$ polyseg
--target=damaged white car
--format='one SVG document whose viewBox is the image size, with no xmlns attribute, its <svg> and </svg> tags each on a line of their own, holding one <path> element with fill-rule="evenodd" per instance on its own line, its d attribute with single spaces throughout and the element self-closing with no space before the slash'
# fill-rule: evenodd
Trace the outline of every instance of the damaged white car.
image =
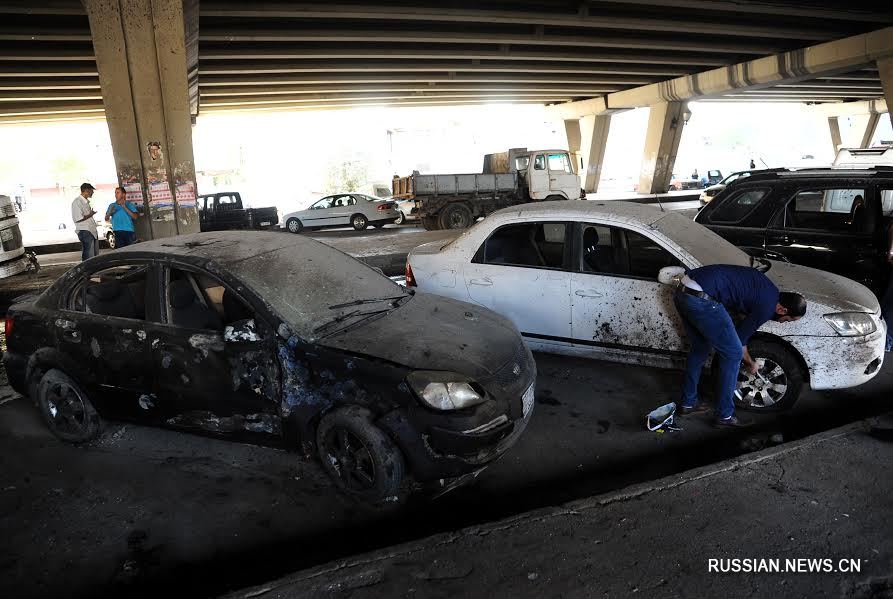
<svg viewBox="0 0 893 599">
<path fill-rule="evenodd" d="M 662 367 L 682 367 L 687 350 L 684 330 L 672 301 L 674 287 L 657 281 L 660 270 L 671 265 L 690 269 L 709 264 L 749 265 L 765 272 L 781 290 L 800 292 L 809 302 L 807 315 L 796 323 L 765 323 L 747 346 L 762 369 L 757 376 L 739 375 L 739 407 L 765 411 L 787 409 L 797 400 L 804 382 L 814 389 L 846 388 L 864 383 L 877 374 L 883 362 L 886 325 L 881 318 L 878 300 L 866 287 L 840 276 L 792 264 L 755 259 L 689 218 L 651 206 L 622 202 L 543 202 L 497 211 L 450 243 L 434 242 L 417 247 L 407 256 L 406 283 L 425 291 L 477 303 L 508 317 L 518 327 L 531 349 Z"/>
</svg>

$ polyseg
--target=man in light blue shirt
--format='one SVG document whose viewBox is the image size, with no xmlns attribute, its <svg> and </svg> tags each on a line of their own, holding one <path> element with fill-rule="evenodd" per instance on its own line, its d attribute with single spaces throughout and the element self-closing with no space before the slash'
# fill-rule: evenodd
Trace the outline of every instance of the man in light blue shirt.
<svg viewBox="0 0 893 599">
<path fill-rule="evenodd" d="M 126 191 L 121 187 L 115 188 L 115 195 L 116 201 L 108 206 L 105 218 L 107 222 L 111 222 L 115 238 L 115 248 L 122 248 L 135 243 L 134 222 L 140 215 L 135 204 L 126 200 Z"/>
</svg>

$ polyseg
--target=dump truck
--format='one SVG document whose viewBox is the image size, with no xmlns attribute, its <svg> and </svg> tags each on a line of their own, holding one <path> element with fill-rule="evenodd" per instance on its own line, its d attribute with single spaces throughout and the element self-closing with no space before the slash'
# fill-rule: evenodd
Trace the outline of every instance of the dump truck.
<svg viewBox="0 0 893 599">
<path fill-rule="evenodd" d="M 479 218 L 505 207 L 534 201 L 586 199 L 571 155 L 565 150 L 542 150 L 530 151 L 525 148 L 514 148 L 505 152 L 489 154 L 484 157 L 482 173 L 462 174 L 421 174 L 416 170 L 409 176 L 392 178 L 393 200 L 413 199 L 416 203 L 420 220 L 426 230 L 468 228 Z"/>
</svg>

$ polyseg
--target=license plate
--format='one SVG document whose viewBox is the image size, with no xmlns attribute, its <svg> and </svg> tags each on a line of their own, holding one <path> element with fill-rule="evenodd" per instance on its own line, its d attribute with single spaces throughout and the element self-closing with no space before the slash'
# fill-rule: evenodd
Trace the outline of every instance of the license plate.
<svg viewBox="0 0 893 599">
<path fill-rule="evenodd" d="M 262 226 L 267 226 L 271 225 L 271 222 L 269 221 L 264 221 L 259 224 Z"/>
<path fill-rule="evenodd" d="M 527 390 L 522 397 L 522 414 L 525 418 L 530 412 L 533 407 L 534 401 L 534 385 L 531 385 Z"/>
</svg>

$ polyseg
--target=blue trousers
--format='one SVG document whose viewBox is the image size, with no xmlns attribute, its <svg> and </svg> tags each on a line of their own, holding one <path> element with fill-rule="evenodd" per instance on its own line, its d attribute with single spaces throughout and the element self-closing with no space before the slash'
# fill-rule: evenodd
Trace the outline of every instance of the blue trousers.
<svg viewBox="0 0 893 599">
<path fill-rule="evenodd" d="M 82 262 L 97 255 L 98 255 L 98 240 L 91 232 L 84 230 L 78 230 L 77 233 L 82 245 Z"/>
<path fill-rule="evenodd" d="M 737 379 L 743 354 L 743 348 L 730 315 L 720 303 L 677 292 L 674 296 L 674 302 L 684 324 L 690 346 L 686 364 L 681 400 L 684 407 L 694 407 L 698 401 L 698 384 L 703 367 L 710 354 L 711 349 L 715 350 L 719 373 L 717 384 L 717 417 L 725 419 L 735 414 L 733 396 L 737 383 Z"/>
<path fill-rule="evenodd" d="M 135 241 L 135 231 L 116 230 L 114 231 L 115 241 L 115 249 L 126 247 L 133 244 Z"/>
</svg>

